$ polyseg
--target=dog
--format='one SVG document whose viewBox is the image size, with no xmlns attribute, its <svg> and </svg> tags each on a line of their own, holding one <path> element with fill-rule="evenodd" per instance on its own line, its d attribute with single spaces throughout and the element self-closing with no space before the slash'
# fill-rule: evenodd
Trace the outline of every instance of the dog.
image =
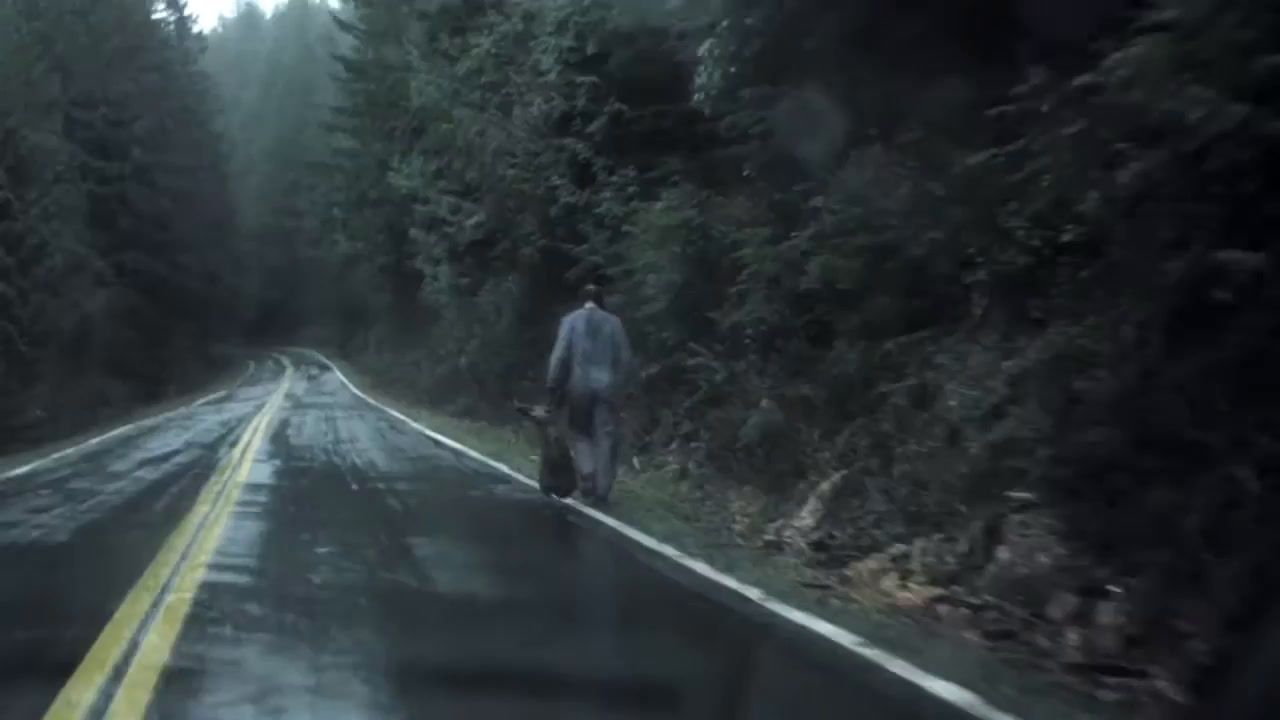
<svg viewBox="0 0 1280 720">
<path fill-rule="evenodd" d="M 538 477 L 539 488 L 546 495 L 562 499 L 570 496 L 577 490 L 578 480 L 565 430 L 557 415 L 544 405 L 528 405 L 517 402 L 513 404 L 517 413 L 532 421 L 538 432 L 540 444 L 540 463 Z"/>
</svg>

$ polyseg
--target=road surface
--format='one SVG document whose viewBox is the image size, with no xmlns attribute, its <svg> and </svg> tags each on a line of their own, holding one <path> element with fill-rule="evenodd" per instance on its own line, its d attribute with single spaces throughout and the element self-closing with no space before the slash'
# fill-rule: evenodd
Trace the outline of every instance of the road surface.
<svg viewBox="0 0 1280 720">
<path fill-rule="evenodd" d="M 586 516 L 434 441 L 354 394 L 326 364 L 300 353 L 259 362 L 237 387 L 221 396 L 126 431 L 0 482 L 0 718 L 27 718 L 485 718 L 946 719 L 971 716 L 875 664 L 769 612 Z"/>
</svg>

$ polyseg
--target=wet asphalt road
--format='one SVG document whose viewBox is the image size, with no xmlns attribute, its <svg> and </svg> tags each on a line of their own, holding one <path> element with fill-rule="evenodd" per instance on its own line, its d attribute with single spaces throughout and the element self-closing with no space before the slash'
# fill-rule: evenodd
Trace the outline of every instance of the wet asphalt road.
<svg viewBox="0 0 1280 720">
<path fill-rule="evenodd" d="M 914 687 L 617 535 L 594 521 L 438 444 L 352 394 L 329 369 L 303 354 L 264 361 L 226 396 L 130 431 L 0 484 L 0 718 L 473 718 L 942 719 L 968 717 Z"/>
</svg>

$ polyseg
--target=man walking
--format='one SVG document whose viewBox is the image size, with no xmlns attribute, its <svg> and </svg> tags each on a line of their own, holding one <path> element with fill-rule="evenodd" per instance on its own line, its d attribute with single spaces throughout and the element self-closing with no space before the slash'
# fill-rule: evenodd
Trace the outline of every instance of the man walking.
<svg viewBox="0 0 1280 720">
<path fill-rule="evenodd" d="M 620 442 L 620 426 L 619 405 L 632 361 L 630 343 L 620 319 L 605 310 L 602 289 L 595 285 L 587 285 L 582 292 L 583 306 L 562 318 L 549 363 L 547 386 L 553 408 L 567 407 L 570 446 L 584 499 L 593 504 L 607 504 L 616 475 Z"/>
</svg>

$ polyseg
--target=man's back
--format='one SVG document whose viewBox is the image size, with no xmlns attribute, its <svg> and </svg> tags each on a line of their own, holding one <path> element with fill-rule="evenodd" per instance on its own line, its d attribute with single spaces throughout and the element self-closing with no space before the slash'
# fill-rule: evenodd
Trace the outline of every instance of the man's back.
<svg viewBox="0 0 1280 720">
<path fill-rule="evenodd" d="M 589 303 L 564 317 L 561 321 L 555 348 L 552 353 L 549 371 L 549 385 L 565 386 L 571 393 L 589 392 L 611 394 L 618 390 L 628 371 L 631 358 L 629 341 L 619 318 L 594 304 Z"/>
</svg>

